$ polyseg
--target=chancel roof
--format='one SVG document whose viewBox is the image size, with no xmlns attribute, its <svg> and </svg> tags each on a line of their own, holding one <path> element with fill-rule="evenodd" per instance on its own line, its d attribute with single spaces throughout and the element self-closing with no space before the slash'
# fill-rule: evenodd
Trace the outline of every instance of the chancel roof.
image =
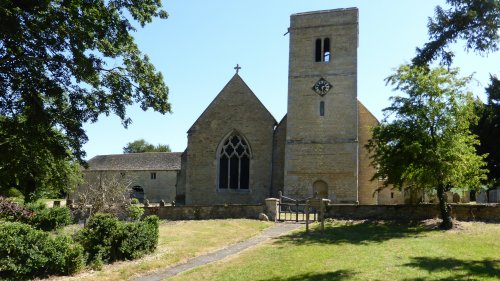
<svg viewBox="0 0 500 281">
<path fill-rule="evenodd" d="M 127 154 L 105 155 L 99 155 L 94 157 L 88 161 L 88 170 L 92 171 L 106 171 L 113 170 L 117 171 L 132 170 L 153 170 L 157 171 L 162 170 L 181 170 L 181 152 L 149 152 L 147 153 L 133 153 Z"/>
</svg>

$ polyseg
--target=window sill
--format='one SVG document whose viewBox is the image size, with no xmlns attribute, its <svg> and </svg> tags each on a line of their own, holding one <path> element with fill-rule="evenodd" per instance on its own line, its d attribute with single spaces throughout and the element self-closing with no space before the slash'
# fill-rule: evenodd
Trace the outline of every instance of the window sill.
<svg viewBox="0 0 500 281">
<path fill-rule="evenodd" d="M 244 194 L 252 193 L 250 189 L 217 189 L 217 192 L 226 193 Z"/>
</svg>

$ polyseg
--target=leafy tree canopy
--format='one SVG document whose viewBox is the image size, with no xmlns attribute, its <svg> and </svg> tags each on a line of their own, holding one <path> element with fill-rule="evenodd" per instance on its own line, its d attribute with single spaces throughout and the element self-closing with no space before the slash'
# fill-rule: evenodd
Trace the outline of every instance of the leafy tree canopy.
<svg viewBox="0 0 500 281">
<path fill-rule="evenodd" d="M 82 160 L 86 153 L 81 148 L 87 137 L 82 127 L 85 122 L 95 122 L 100 114 L 117 114 L 125 127 L 132 121 L 126 114 L 126 106 L 136 102 L 144 109 L 151 108 L 163 114 L 170 111 L 170 105 L 167 100 L 168 92 L 161 73 L 157 72 L 147 56 L 141 53 L 130 33 L 135 30 L 134 23 L 143 26 L 155 17 L 166 18 L 167 14 L 161 7 L 161 0 L 140 0 L 134 1 L 112 0 L 80 1 L 54 0 L 4 0 L 0 5 L 0 189 L 12 184 L 30 193 L 44 186 L 43 179 L 50 179 L 64 161 Z"/>
<path fill-rule="evenodd" d="M 158 144 L 157 146 L 154 145 L 147 142 L 143 139 L 139 139 L 129 143 L 124 147 L 123 148 L 123 153 L 134 153 L 155 152 L 171 152 L 169 145 Z"/>
<path fill-rule="evenodd" d="M 421 48 L 417 48 L 417 55 L 413 60 L 413 65 L 424 65 L 438 58 L 446 65 L 451 65 L 454 55 L 449 48 L 450 43 L 456 43 L 459 39 L 465 41 L 465 48 L 467 51 L 472 50 L 481 54 L 497 51 L 500 38 L 498 31 L 500 24 L 500 0 L 447 0 L 446 2 L 452 7 L 447 10 L 443 9 L 440 5 L 435 8 L 435 17 L 429 19 L 428 26 L 430 41 Z"/>
<path fill-rule="evenodd" d="M 446 0 L 450 7 L 447 11 L 438 5 L 435 10 L 435 17 L 429 19 L 428 28 L 430 41 L 421 48 L 417 48 L 417 55 L 412 61 L 413 65 L 421 66 L 426 65 L 435 60 L 439 61 L 443 64 L 450 66 L 453 62 L 454 54 L 450 49 L 450 45 L 459 41 L 465 41 L 465 51 L 472 51 L 482 55 L 498 51 L 500 39 L 500 0 Z M 487 154 L 488 171 L 488 178 L 493 185 L 500 181 L 500 146 L 497 145 L 497 141 L 500 137 L 500 81 L 496 75 L 490 75 L 490 85 L 485 89 L 489 99 L 485 105 L 477 103 L 479 110 L 475 111 L 481 119 L 477 125 L 473 125 L 472 130 L 479 136 L 480 144 L 477 151 L 481 154 Z"/>
<path fill-rule="evenodd" d="M 444 193 L 452 189 L 467 189 L 478 188 L 485 177 L 483 155 L 477 155 L 475 147 L 478 143 L 476 136 L 470 132 L 469 127 L 478 120 L 474 112 L 474 100 L 471 93 L 465 89 L 471 77 L 457 78 L 458 69 L 447 70 L 443 68 L 432 69 L 403 65 L 391 76 L 387 78 L 386 82 L 407 95 L 391 97 L 392 105 L 384 110 L 385 117 L 379 126 L 374 128 L 373 135 L 367 146 L 372 155 L 372 165 L 379 170 L 372 179 L 384 178 L 384 185 L 394 185 L 395 187 L 425 190 L 436 190 L 440 203 L 444 228 L 452 228 L 452 223 L 446 205 Z"/>
</svg>

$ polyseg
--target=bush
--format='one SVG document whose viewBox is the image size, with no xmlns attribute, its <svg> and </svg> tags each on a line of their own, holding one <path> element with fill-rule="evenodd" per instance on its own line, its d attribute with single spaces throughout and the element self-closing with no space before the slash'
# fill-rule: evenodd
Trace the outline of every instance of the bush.
<svg viewBox="0 0 500 281">
<path fill-rule="evenodd" d="M 157 247 L 159 232 L 159 220 L 157 216 L 148 216 L 145 220 L 141 222 L 125 223 L 122 228 L 119 239 L 120 241 L 118 251 L 118 258 L 122 260 L 125 259 L 127 260 L 139 258 L 146 254 L 154 251 Z"/>
<path fill-rule="evenodd" d="M 134 198 L 133 197 L 131 204 L 128 208 L 128 216 L 132 221 L 136 221 L 140 220 L 140 219 L 144 213 L 144 209 L 140 206 L 139 207 L 139 203 L 138 199 Z"/>
<path fill-rule="evenodd" d="M 34 212 L 39 212 L 43 210 L 47 209 L 47 207 L 45 203 L 41 201 L 35 201 L 37 202 L 32 202 L 25 204 L 25 207 L 31 211 Z"/>
<path fill-rule="evenodd" d="M 31 279 L 35 277 L 44 277 L 51 275 L 72 274 L 81 270 L 84 264 L 84 255 L 83 248 L 79 245 L 73 244 L 70 238 L 63 236 L 53 239 L 45 232 L 35 229 L 29 225 L 17 222 L 0 223 L 0 258 L 0 276 L 8 280 Z"/>
<path fill-rule="evenodd" d="M 17 203 L 0 196 L 0 219 L 2 219 L 8 221 L 12 221 L 27 222 L 32 217 L 33 213 L 29 210 L 25 208 L 21 205 Z"/>
<path fill-rule="evenodd" d="M 83 247 L 89 258 L 89 262 L 93 262 L 98 258 L 105 262 L 112 261 L 117 247 L 116 246 L 115 236 L 119 231 L 120 223 L 117 218 L 110 214 L 97 213 L 92 216 L 78 235 L 77 239 Z"/>
<path fill-rule="evenodd" d="M 109 214 L 96 214 L 89 219 L 89 221 L 86 226 L 79 234 L 77 239 L 88 254 L 90 264 L 99 264 L 102 262 L 112 262 L 118 260 L 122 260 L 133 259 L 141 257 L 145 254 L 155 250 L 158 242 L 158 235 L 159 219 L 155 216 L 148 217 L 143 221 L 126 223 L 121 221 Z"/>
<path fill-rule="evenodd" d="M 51 231 L 67 225 L 71 224 L 71 213 L 69 209 L 65 207 L 56 207 L 52 208 L 45 208 L 35 212 L 33 216 L 30 221 L 30 224 L 36 228 L 47 231 Z"/>
</svg>

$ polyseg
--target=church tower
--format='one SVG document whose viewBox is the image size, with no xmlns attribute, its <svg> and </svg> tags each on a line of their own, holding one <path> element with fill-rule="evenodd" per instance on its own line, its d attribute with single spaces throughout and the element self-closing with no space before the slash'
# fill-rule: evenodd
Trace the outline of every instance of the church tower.
<svg viewBox="0 0 500 281">
<path fill-rule="evenodd" d="M 357 92 L 358 9 L 353 8 L 295 14 L 291 16 L 291 24 L 289 30 L 290 40 L 288 106 L 285 152 L 284 191 L 285 195 L 297 198 L 304 198 L 312 196 L 317 192 L 319 196 L 331 199 L 333 203 L 358 203 L 358 117 Z"/>
</svg>

